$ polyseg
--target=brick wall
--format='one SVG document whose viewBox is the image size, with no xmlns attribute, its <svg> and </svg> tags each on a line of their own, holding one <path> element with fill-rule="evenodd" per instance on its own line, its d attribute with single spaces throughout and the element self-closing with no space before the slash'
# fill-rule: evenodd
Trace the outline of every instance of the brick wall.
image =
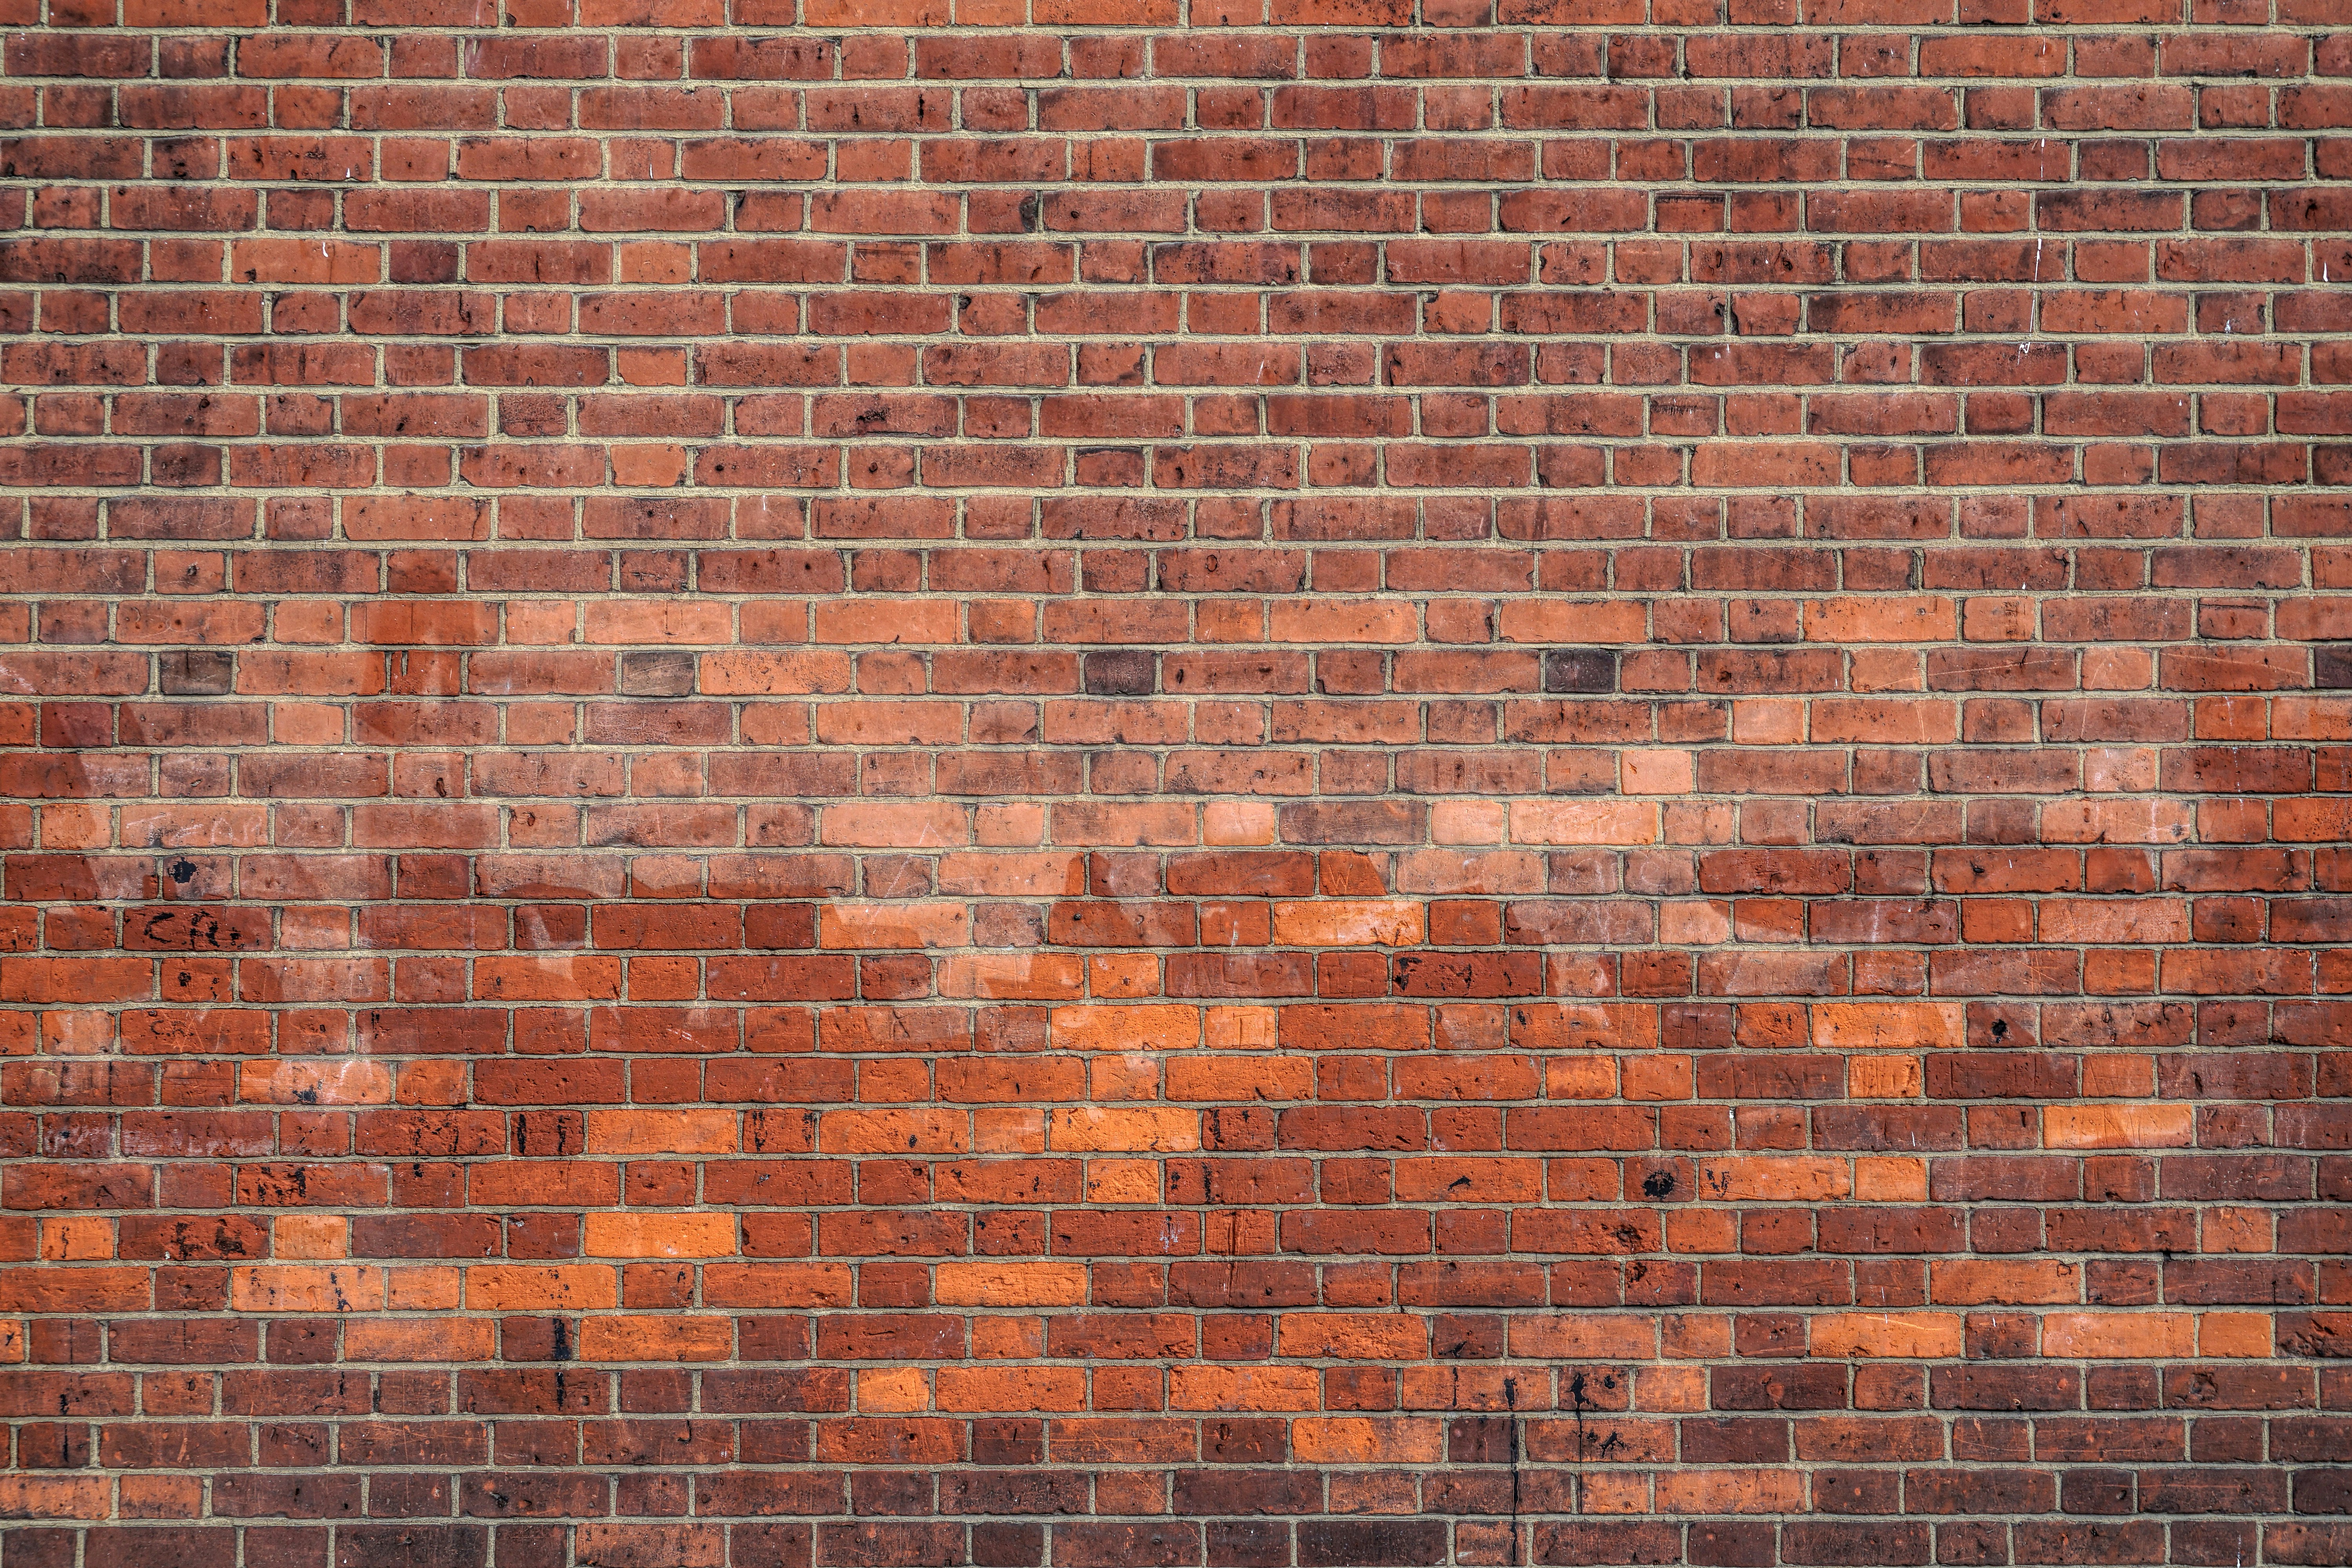
<svg viewBox="0 0 2352 1568">
<path fill-rule="evenodd" d="M 765 1568 L 813 1564 L 2346 1564 L 2352 1513 L 2352 43 L 2344 0 L 1736 1 L 437 0 L 0 0 L 0 1568 Z"/>
</svg>

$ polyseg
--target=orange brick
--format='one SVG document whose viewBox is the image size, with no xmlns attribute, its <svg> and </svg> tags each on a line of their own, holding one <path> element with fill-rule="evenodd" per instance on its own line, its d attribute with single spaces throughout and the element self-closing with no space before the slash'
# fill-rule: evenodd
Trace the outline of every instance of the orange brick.
<svg viewBox="0 0 2352 1568">
<path fill-rule="evenodd" d="M 616 1279 L 611 1266 L 473 1265 L 465 1271 L 465 1303 L 469 1309 L 484 1310 L 576 1310 L 609 1308 L 616 1304 Z"/>
<path fill-rule="evenodd" d="M 1894 1357 L 1939 1359 L 1959 1355 L 1962 1344 L 1962 1321 L 1954 1314 L 1908 1312 L 1889 1314 L 1831 1313 L 1811 1320 L 1810 1351 L 1813 1355 L 1830 1357 Z"/>
<path fill-rule="evenodd" d="M 239 1310 L 268 1312 L 341 1312 L 381 1310 L 384 1301 L 385 1270 L 370 1265 L 324 1265 L 242 1268 L 232 1270 L 230 1284 L 231 1305 Z"/>
<path fill-rule="evenodd" d="M 1051 1018 L 1052 1036 L 1056 1047 L 1076 1050 L 1166 1050 L 1188 1048 L 1200 1043 L 1202 1018 L 1196 1007 L 1171 1005 L 1129 1006 L 1071 1006 L 1054 1009 Z"/>
<path fill-rule="evenodd" d="M 1081 1369 L 1048 1367 L 944 1367 L 936 1373 L 934 1398 L 940 1411 L 1001 1412 L 1060 1411 L 1085 1409 L 1087 1405 L 1086 1374 Z"/>
<path fill-rule="evenodd" d="M 1435 1462 L 1443 1454 L 1443 1424 L 1433 1420 L 1392 1417 L 1327 1416 L 1297 1418 L 1290 1423 L 1292 1449 L 1299 1458 L 1317 1464 L 1405 1464 Z"/>
<path fill-rule="evenodd" d="M 1051 1112 L 1051 1136 L 1055 1149 L 1066 1152 L 1186 1152 L 1200 1148 L 1200 1112 L 1172 1108 L 1118 1109 L 1091 1106 Z"/>
<path fill-rule="evenodd" d="M 2196 1353 L 2196 1321 L 2191 1313 L 2144 1312 L 2053 1313 L 2042 1318 L 2042 1351 L 2045 1355 L 2078 1359 L 2105 1359 L 2189 1356 Z"/>
<path fill-rule="evenodd" d="M 733 1356 L 733 1321 L 725 1318 L 624 1315 L 587 1317 L 581 1321 L 579 1352 L 583 1360 L 595 1362 L 722 1361 Z"/>
<path fill-rule="evenodd" d="M 1332 900 L 1314 903 L 1276 902 L 1272 909 L 1275 941 L 1307 946 L 1408 945 L 1423 940 L 1423 907 L 1415 901 Z"/>
<path fill-rule="evenodd" d="M 2047 1107 L 2043 1112 L 2043 1140 L 2046 1147 L 2062 1149 L 2187 1147 L 2193 1140 L 2193 1108 L 2187 1105 L 2094 1105 Z"/>
<path fill-rule="evenodd" d="M 591 1110 L 587 1117 L 587 1144 L 591 1152 L 627 1154 L 734 1152 L 738 1146 L 737 1116 L 730 1110 Z"/>
<path fill-rule="evenodd" d="M 1811 1007 L 1812 1044 L 1822 1050 L 1858 1050 L 1957 1047 L 1965 1042 L 1964 1009 L 1958 1004 L 1857 1003 L 1853 1004 L 1816 1004 Z"/>
<path fill-rule="evenodd" d="M 730 1256 L 737 1251 L 737 1224 L 732 1216 L 720 1214 L 657 1214 L 635 1212 L 623 1214 L 590 1214 L 584 1218 L 583 1252 L 588 1257 L 644 1258 L 703 1258 Z"/>
<path fill-rule="evenodd" d="M 936 1269 L 935 1296 L 941 1305 L 992 1307 L 1078 1305 L 1087 1300 L 1088 1273 L 1085 1264 L 1034 1259 L 1000 1262 L 941 1262 Z"/>
<path fill-rule="evenodd" d="M 1298 1411 L 1318 1409 L 1321 1400 L 1321 1374 L 1313 1368 L 1274 1365 L 1254 1366 L 1180 1365 L 1171 1368 L 1170 1408 L 1183 1411 Z"/>
</svg>

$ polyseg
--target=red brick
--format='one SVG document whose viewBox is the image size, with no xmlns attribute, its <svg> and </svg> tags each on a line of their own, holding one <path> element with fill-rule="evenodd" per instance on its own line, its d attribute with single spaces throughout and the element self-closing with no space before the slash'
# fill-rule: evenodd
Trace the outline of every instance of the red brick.
<svg viewBox="0 0 2352 1568">
<path fill-rule="evenodd" d="M 2331 1512 L 2344 1342 L 2347 740 L 2352 740 L 2352 377 L 2347 51 L 2323 6 L 2041 0 L 2032 7 L 1538 0 L 873 0 L 541 3 L 65 0 L 15 9 L 0 47 L 0 174 L 25 186 L 0 258 L 0 1398 L 18 1425 L 8 1563 L 129 1561 L 388 1563 L 1773 1563 L 2341 1560 Z"/>
</svg>

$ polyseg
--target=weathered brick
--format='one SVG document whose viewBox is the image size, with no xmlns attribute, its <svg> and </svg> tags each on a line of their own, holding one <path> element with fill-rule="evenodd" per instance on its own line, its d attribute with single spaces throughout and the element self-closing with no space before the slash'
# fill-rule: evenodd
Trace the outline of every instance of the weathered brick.
<svg viewBox="0 0 2352 1568">
<path fill-rule="evenodd" d="M 2323 7 L 2081 0 L 1949 10 L 1584 0 L 736 0 L 58 3 L 0 38 L 0 179 L 20 205 L 0 259 L 0 1392 L 16 1430 L 5 1561 L 731 1568 L 734 1563 L 1909 1563 L 2341 1562 L 2347 1279 L 2352 691 L 2352 432 L 2346 50 Z"/>
</svg>

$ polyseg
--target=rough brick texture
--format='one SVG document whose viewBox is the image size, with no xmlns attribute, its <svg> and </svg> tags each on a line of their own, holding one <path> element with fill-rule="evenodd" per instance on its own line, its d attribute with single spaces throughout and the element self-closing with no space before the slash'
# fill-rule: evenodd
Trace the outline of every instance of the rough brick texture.
<svg viewBox="0 0 2352 1568">
<path fill-rule="evenodd" d="M 1 1568 L 784 1568 L 788 1565 L 2346 1564 L 2352 1534 L 2352 106 L 2347 0 L 0 0 L 0 1254 Z"/>
</svg>

